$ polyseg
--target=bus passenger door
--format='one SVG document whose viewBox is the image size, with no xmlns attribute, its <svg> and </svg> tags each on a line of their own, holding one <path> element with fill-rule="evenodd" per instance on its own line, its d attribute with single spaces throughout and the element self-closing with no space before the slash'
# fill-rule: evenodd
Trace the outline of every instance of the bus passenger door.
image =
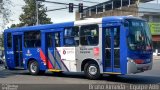
<svg viewBox="0 0 160 90">
<path fill-rule="evenodd" d="M 60 70 L 61 69 L 60 62 L 60 58 L 61 60 L 60 55 L 57 49 L 58 46 L 59 48 L 61 45 L 61 37 L 60 39 L 61 32 L 60 31 L 58 32 L 52 32 L 46 33 L 46 40 L 47 44 L 46 42 L 47 46 L 46 44 L 47 56 L 48 60 L 47 61 L 47 65 L 48 69 L 53 69 Z"/>
<path fill-rule="evenodd" d="M 14 49 L 14 55 L 15 67 L 23 67 L 23 58 L 22 54 L 23 56 L 22 49 L 22 35 L 13 35 L 13 37 L 14 43 L 13 41 Z"/>
<path fill-rule="evenodd" d="M 109 72 L 118 73 L 122 72 L 120 70 L 120 26 L 115 26 L 117 27 L 109 27 L 105 28 L 104 33 L 105 31 L 105 38 L 104 36 L 105 40 L 105 51 L 104 58 L 105 56 L 104 63 L 104 72 Z"/>
</svg>

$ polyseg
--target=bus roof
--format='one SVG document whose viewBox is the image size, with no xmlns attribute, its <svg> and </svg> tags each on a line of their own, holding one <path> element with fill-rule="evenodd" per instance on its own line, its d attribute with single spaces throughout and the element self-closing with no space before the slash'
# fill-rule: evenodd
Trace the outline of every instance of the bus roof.
<svg viewBox="0 0 160 90">
<path fill-rule="evenodd" d="M 25 31 L 40 30 L 44 30 L 56 28 L 71 27 L 79 25 L 94 24 L 98 24 L 104 22 L 108 22 L 113 21 L 111 22 L 116 21 L 121 21 L 121 20 L 129 18 L 134 19 L 140 19 L 140 18 L 128 16 L 107 16 L 109 17 L 97 18 L 85 20 L 81 20 L 77 21 L 60 23 L 52 24 L 37 25 L 35 26 L 28 26 L 24 27 L 12 28 L 4 30 L 4 32 L 13 32 L 17 31 L 15 32 Z"/>
<path fill-rule="evenodd" d="M 74 26 L 74 22 L 66 22 L 64 23 L 49 24 L 46 24 L 42 25 L 30 26 L 22 27 L 14 28 L 10 28 L 3 31 L 6 32 L 15 32 L 15 31 L 19 32 L 23 30 L 23 31 L 27 31 L 38 30 L 44 30 L 48 29 L 57 28 L 69 27 Z"/>
</svg>

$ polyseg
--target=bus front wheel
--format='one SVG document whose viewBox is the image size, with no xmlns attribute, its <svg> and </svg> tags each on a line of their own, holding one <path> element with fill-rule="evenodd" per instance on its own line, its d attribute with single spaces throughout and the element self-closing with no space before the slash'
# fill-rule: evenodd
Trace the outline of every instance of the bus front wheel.
<svg viewBox="0 0 160 90">
<path fill-rule="evenodd" d="M 99 67 L 96 63 L 92 62 L 89 62 L 85 64 L 84 69 L 85 76 L 90 79 L 94 80 L 100 78 L 101 76 L 100 72 Z"/>
<path fill-rule="evenodd" d="M 30 61 L 29 64 L 29 71 L 31 75 L 33 75 L 44 74 L 46 72 L 39 69 L 39 67 L 38 62 L 33 60 L 34 61 Z"/>
</svg>

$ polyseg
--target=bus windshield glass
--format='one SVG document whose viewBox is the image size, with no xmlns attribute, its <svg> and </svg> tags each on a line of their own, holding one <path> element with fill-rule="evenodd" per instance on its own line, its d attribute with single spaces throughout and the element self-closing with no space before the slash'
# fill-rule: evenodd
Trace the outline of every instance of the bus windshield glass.
<svg viewBox="0 0 160 90">
<path fill-rule="evenodd" d="M 151 35 L 149 27 L 147 22 L 145 21 L 139 20 L 129 19 L 127 20 L 129 24 L 129 34 L 127 40 L 128 38 L 128 45 L 129 49 L 134 50 L 149 50 L 152 48 L 151 44 L 152 46 L 151 41 L 152 43 L 151 39 Z"/>
</svg>

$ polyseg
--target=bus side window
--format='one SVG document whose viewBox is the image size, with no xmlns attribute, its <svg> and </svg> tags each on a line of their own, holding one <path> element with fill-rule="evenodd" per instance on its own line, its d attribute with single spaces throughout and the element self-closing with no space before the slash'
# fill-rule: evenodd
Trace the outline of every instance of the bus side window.
<svg viewBox="0 0 160 90">
<path fill-rule="evenodd" d="M 68 27 L 70 28 L 65 28 L 64 33 L 64 45 L 67 46 L 78 46 L 79 44 L 79 27 Z"/>
<path fill-rule="evenodd" d="M 98 45 L 99 39 L 99 29 L 98 25 L 94 24 L 96 25 L 86 25 L 81 27 L 80 32 L 80 41 L 81 45 Z"/>
<path fill-rule="evenodd" d="M 119 27 L 116 27 L 112 28 L 106 28 L 106 48 L 110 48 L 111 46 L 110 41 L 111 43 L 111 33 L 112 29 L 114 33 L 114 45 L 115 49 L 117 47 L 119 47 L 120 42 L 119 44 L 120 40 L 120 28 Z"/>
<path fill-rule="evenodd" d="M 118 27 L 114 28 L 114 47 L 119 47 L 119 46 L 120 42 L 119 44 L 120 40 L 120 29 L 121 28 Z"/>
<path fill-rule="evenodd" d="M 110 45 L 111 39 L 111 28 L 106 28 L 105 32 L 107 33 L 105 33 L 106 37 L 105 35 L 106 39 L 106 48 L 111 48 L 111 43 Z"/>
<path fill-rule="evenodd" d="M 60 33 L 55 33 L 55 45 L 56 47 L 60 47 Z"/>
<path fill-rule="evenodd" d="M 48 47 L 53 47 L 53 43 L 52 36 L 53 34 L 52 33 L 48 33 L 47 38 L 47 43 Z"/>
<path fill-rule="evenodd" d="M 40 31 L 27 31 L 29 32 L 24 32 L 24 46 L 27 48 L 34 48 L 42 46 L 41 45 L 41 35 Z"/>
<path fill-rule="evenodd" d="M 10 48 L 12 47 L 12 37 L 11 33 L 7 33 L 7 47 Z"/>
</svg>

